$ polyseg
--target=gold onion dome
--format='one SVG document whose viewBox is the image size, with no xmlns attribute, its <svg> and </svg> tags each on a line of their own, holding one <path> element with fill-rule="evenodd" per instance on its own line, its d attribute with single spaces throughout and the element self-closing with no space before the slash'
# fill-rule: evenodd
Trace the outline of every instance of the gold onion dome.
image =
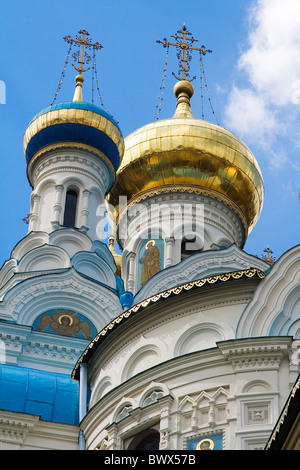
<svg viewBox="0 0 300 470">
<path fill-rule="evenodd" d="M 258 220 L 262 208 L 264 193 L 263 179 L 257 161 L 246 145 L 231 132 L 222 127 L 203 120 L 195 119 L 190 109 L 190 99 L 193 94 L 193 86 L 188 80 L 179 80 L 174 87 L 174 93 L 177 98 L 176 112 L 172 118 L 154 122 L 140 128 L 125 138 L 125 148 L 124 155 L 118 170 L 115 184 L 108 197 L 108 202 L 115 207 L 117 213 L 119 196 L 126 196 L 129 202 L 134 198 L 142 199 L 159 192 L 194 191 L 220 199 L 238 213 L 245 227 L 246 237 Z"/>
</svg>

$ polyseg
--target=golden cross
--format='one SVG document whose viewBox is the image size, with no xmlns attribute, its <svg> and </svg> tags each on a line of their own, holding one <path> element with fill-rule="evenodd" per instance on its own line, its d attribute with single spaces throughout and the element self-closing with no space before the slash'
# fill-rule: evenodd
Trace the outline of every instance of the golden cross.
<svg viewBox="0 0 300 470">
<path fill-rule="evenodd" d="M 273 252 L 269 247 L 269 245 L 267 248 L 263 250 L 263 251 L 268 254 L 266 256 L 261 259 L 263 259 L 269 263 L 273 263 L 275 262 L 275 258 L 274 258 L 269 255 L 274 253 Z"/>
<path fill-rule="evenodd" d="M 83 68 L 83 64 L 87 62 L 91 59 L 84 51 L 85 46 L 86 47 L 90 49 L 92 47 L 95 49 L 99 49 L 103 47 L 102 45 L 97 42 L 95 43 L 90 42 L 86 40 L 86 36 L 89 36 L 89 33 L 84 29 L 79 31 L 79 34 L 83 35 L 80 38 L 77 34 L 75 39 L 71 38 L 70 35 L 63 38 L 66 42 L 71 43 L 75 43 L 80 46 L 80 57 L 78 60 L 79 66 L 78 68 L 73 65 L 75 64 L 72 64 L 74 68 L 78 71 L 81 76 L 82 72 L 86 72 L 90 68 L 84 69 Z M 76 59 L 77 59 L 77 55 L 76 53 L 72 55 Z"/>
<path fill-rule="evenodd" d="M 175 38 L 177 42 L 176 43 L 168 42 L 166 38 L 162 41 L 158 40 L 157 42 L 163 44 L 164 47 L 170 46 L 174 46 L 182 50 L 178 52 L 177 57 L 180 59 L 182 51 L 182 58 L 178 64 L 181 64 L 181 68 L 179 68 L 179 73 L 182 72 L 182 77 L 177 77 L 173 72 L 173 74 L 177 80 L 183 80 L 192 81 L 195 77 L 191 80 L 187 80 L 188 73 L 190 69 L 187 64 L 191 59 L 191 56 L 188 51 L 191 50 L 196 50 L 201 52 L 204 56 L 207 52 L 210 53 L 213 51 L 206 49 L 204 45 L 200 48 L 193 47 L 191 44 L 198 41 L 194 37 L 188 38 L 191 34 L 187 29 L 184 23 L 182 30 L 176 31 L 183 36 L 178 36 L 177 34 L 170 36 Z M 178 42 L 178 40 L 182 40 L 182 42 Z"/>
</svg>

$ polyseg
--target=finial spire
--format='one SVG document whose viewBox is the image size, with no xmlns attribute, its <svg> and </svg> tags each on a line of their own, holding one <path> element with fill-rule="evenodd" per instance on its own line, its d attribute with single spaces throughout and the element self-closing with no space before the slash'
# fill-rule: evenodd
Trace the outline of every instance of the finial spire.
<svg viewBox="0 0 300 470">
<path fill-rule="evenodd" d="M 188 64 L 192 59 L 191 52 L 194 50 L 198 51 L 202 54 L 211 53 L 211 50 L 207 49 L 203 45 L 199 48 L 193 46 L 193 42 L 199 42 L 193 37 L 188 37 L 192 34 L 187 29 L 184 22 L 183 28 L 174 35 L 170 36 L 176 39 L 176 43 L 168 42 L 166 38 L 161 41 L 157 39 L 157 43 L 163 44 L 163 47 L 174 46 L 177 48 L 177 57 L 179 60 L 179 68 L 178 75 L 182 75 L 177 77 L 173 71 L 172 73 L 179 82 L 177 82 L 174 88 L 174 93 L 177 98 L 177 108 L 173 117 L 193 117 L 190 107 L 190 99 L 194 92 L 191 82 L 196 78 L 188 79 L 190 68 Z"/>
<path fill-rule="evenodd" d="M 78 51 L 73 54 L 73 58 L 79 63 L 79 68 L 72 64 L 75 69 L 78 73 L 75 79 L 76 83 L 76 86 L 73 101 L 83 102 L 82 93 L 82 87 L 84 80 L 82 73 L 88 71 L 89 67 L 84 70 L 83 65 L 88 63 L 92 59 L 84 50 L 85 47 L 89 49 L 99 49 L 103 47 L 99 42 L 93 43 L 85 39 L 90 34 L 84 29 L 79 31 L 80 36 L 76 35 L 75 39 L 70 37 L 70 35 L 64 37 L 64 40 L 69 43 L 74 44 L 74 43 L 80 47 L 80 51 Z"/>
</svg>

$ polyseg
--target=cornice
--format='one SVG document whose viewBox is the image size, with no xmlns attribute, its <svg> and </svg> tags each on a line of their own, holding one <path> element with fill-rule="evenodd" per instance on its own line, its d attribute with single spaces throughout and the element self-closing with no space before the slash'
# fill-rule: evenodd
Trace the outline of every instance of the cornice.
<svg viewBox="0 0 300 470">
<path fill-rule="evenodd" d="M 255 369 L 262 370 L 266 368 L 270 369 L 278 369 L 284 357 L 288 357 L 292 339 L 289 337 L 258 337 L 260 338 L 241 339 L 233 341 L 226 341 L 218 343 L 218 346 L 224 355 L 231 364 L 233 368 L 236 372 L 247 371 Z"/>
<path fill-rule="evenodd" d="M 249 233 L 248 232 L 248 225 L 244 214 L 237 205 L 232 202 L 229 198 L 215 190 L 209 189 L 195 185 L 188 185 L 184 184 L 180 185 L 174 185 L 170 184 L 143 191 L 131 199 L 124 210 L 118 215 L 117 222 L 117 228 L 116 233 L 118 233 L 119 222 L 126 213 L 133 205 L 138 204 L 145 200 L 162 194 L 175 193 L 184 193 L 194 195 L 200 195 L 212 198 L 224 204 L 232 210 L 239 218 L 243 226 L 245 234 Z"/>
<path fill-rule="evenodd" d="M 1 411 L 0 422 L 0 442 L 7 443 L 11 445 L 15 445 L 19 446 L 23 444 L 27 436 L 31 429 L 37 424 L 39 420 L 39 416 L 25 415 L 19 413 L 5 412 L 5 414 Z"/>
</svg>

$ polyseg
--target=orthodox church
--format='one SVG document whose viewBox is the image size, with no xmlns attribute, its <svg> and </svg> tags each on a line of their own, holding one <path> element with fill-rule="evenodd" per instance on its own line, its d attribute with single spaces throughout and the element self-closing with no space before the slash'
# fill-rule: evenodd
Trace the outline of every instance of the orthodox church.
<svg viewBox="0 0 300 470">
<path fill-rule="evenodd" d="M 91 43 L 84 29 L 76 39 L 66 38 L 67 42 L 80 47 L 80 58 L 73 101 L 52 104 L 35 115 L 25 131 L 23 143 L 29 182 L 32 188 L 27 234 L 12 250 L 0 271 L 0 449 L 27 450 L 155 450 L 252 450 L 265 448 L 299 374 L 300 332 L 300 246 L 293 247 L 276 261 L 247 254 L 243 248 L 261 213 L 264 195 L 264 185 L 259 165 L 248 147 L 234 134 L 217 124 L 194 118 L 192 111 L 193 84 L 187 77 L 189 49 L 197 50 L 203 55 L 209 50 L 194 47 L 194 40 L 184 26 L 175 36 L 175 44 L 162 40 L 164 48 L 174 44 L 181 54 L 181 69 L 174 88 L 174 114 L 169 119 L 157 120 L 138 129 L 124 139 L 119 125 L 107 111 L 83 100 L 84 48 L 88 45 L 95 49 L 100 45 Z M 109 244 L 102 241 L 108 220 L 110 229 Z"/>
</svg>

